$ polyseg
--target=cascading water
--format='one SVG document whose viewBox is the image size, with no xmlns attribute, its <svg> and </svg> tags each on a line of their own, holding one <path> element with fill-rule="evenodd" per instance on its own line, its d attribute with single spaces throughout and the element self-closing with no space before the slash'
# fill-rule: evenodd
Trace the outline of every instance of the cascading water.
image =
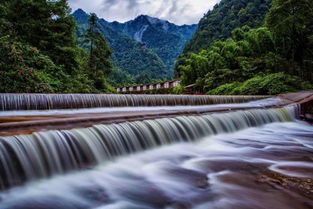
<svg viewBox="0 0 313 209">
<path fill-rule="evenodd" d="M 113 159 L 115 157 L 133 153 L 177 142 L 187 142 L 196 141 L 203 137 L 216 134 L 233 132 L 250 127 L 259 126 L 268 123 L 294 121 L 298 111 L 298 106 L 291 106 L 289 107 L 274 109 L 259 109 L 207 115 L 195 116 L 187 116 L 172 118 L 167 118 L 159 119 L 108 125 L 96 125 L 90 128 L 59 131 L 51 131 L 34 133 L 31 135 L 25 135 L 0 138 L 0 165 L 2 169 L 0 171 L 0 188 L 5 189 L 22 184 L 25 182 L 47 177 L 57 174 L 62 174 L 72 170 L 83 169 L 91 167 Z"/>
<path fill-rule="evenodd" d="M 188 105 L 203 105 L 214 104 L 237 103 L 241 103 L 264 98 L 268 96 L 215 96 L 173 95 L 122 95 L 88 94 L 0 94 L 0 110 L 4 111 L 11 110 L 36 110 L 59 109 L 93 108 L 98 107 L 114 107 L 147 106 L 165 106 Z"/>
<path fill-rule="evenodd" d="M 300 121 L 282 123 L 278 122 L 258 127 L 251 128 L 229 134 L 220 134 L 202 139 L 193 143 L 179 143 L 158 148 L 115 160 L 96 167 L 92 169 L 54 177 L 50 179 L 38 181 L 0 193 L 0 209 L 7 209 L 209 209 L 313 209 L 312 195 L 313 181 L 313 126 Z M 289 119 L 293 114 L 287 114 L 285 110 L 270 110 L 271 114 L 261 113 L 274 118 L 279 117 L 278 121 Z M 238 117 L 229 118 L 229 123 L 247 116 L 237 114 Z M 263 119 L 259 118 L 250 124 L 262 124 Z M 193 130 L 200 128 L 190 119 L 194 125 Z M 217 126 L 216 130 L 225 129 Z M 213 121 L 220 121 L 220 117 Z M 245 115 L 256 114 L 251 112 Z"/>
</svg>

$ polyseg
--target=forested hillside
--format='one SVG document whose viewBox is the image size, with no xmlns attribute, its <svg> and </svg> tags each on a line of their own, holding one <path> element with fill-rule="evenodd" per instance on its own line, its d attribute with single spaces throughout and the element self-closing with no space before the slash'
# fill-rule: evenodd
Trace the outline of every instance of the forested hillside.
<svg viewBox="0 0 313 209">
<path fill-rule="evenodd" d="M 185 45 L 192 37 L 198 25 L 186 25 L 178 26 L 167 21 L 147 16 L 148 15 L 141 15 L 133 20 L 129 21 L 125 23 L 114 22 L 110 23 L 105 21 L 102 21 L 108 26 L 117 31 L 121 33 L 126 34 L 138 41 L 145 43 L 146 47 L 150 49 L 156 53 L 166 65 L 167 65 L 168 69 L 172 70 L 176 57 L 181 53 Z"/>
<path fill-rule="evenodd" d="M 198 90 L 212 94 L 275 94 L 312 88 L 313 74 L 313 11 L 313 2 L 309 0 L 273 0 L 271 7 L 267 13 L 269 1 L 257 0 L 223 0 L 202 19 L 195 35 L 185 49 L 185 53 L 177 60 L 176 69 L 181 78 L 184 85 L 195 84 Z M 237 25 L 237 29 L 232 30 Z"/>
<path fill-rule="evenodd" d="M 209 48 L 215 41 L 220 40 L 225 40 L 230 37 L 231 33 L 235 28 L 240 27 L 246 25 L 252 27 L 258 27 L 264 24 L 264 17 L 270 8 L 271 0 L 223 0 L 218 4 L 201 19 L 199 23 L 199 27 L 192 39 L 186 46 L 184 49 L 184 53 L 193 52 L 200 52 L 200 50 Z"/>
<path fill-rule="evenodd" d="M 0 5 L 0 92 L 23 92 L 68 93 L 72 92 L 95 93 L 114 92 L 112 86 L 133 83 L 146 83 L 158 80 L 170 79 L 173 75 L 172 69 L 176 56 L 183 50 L 183 46 L 190 40 L 181 56 L 176 60 L 175 71 L 183 85 L 195 84 L 196 91 L 213 94 L 274 94 L 293 91 L 312 89 L 313 75 L 313 2 L 309 0 L 223 0 L 203 17 L 195 34 L 197 25 L 188 25 L 178 26 L 169 22 L 143 15 L 125 23 L 109 22 L 99 18 L 94 14 L 87 14 L 82 10 L 78 10 L 72 15 L 66 0 L 51 1 L 41 0 L 1 0 Z"/>
<path fill-rule="evenodd" d="M 107 26 L 105 20 L 101 19 L 97 19 L 97 23 L 99 27 L 99 32 L 107 39 L 109 44 L 113 51 L 112 58 L 115 64 L 115 68 L 111 76 L 113 80 L 114 84 L 131 83 L 135 83 L 140 82 L 144 78 L 148 83 L 152 80 L 161 79 L 165 79 L 169 77 L 169 74 L 165 65 L 155 53 L 149 49 L 146 48 L 143 43 L 138 42 L 130 37 L 122 33 L 118 32 Z M 84 41 L 84 35 L 88 27 L 88 23 L 89 15 L 82 10 L 78 10 L 73 13 L 73 16 L 76 21 L 78 25 L 77 36 L 80 41 L 80 45 L 85 48 L 90 47 Z"/>
<path fill-rule="evenodd" d="M 76 25 L 73 19 L 70 15 L 70 10 L 66 0 L 55 1 L 15 0 L 2 0 L 0 4 L 0 92 L 56 92 L 54 93 L 63 92 L 111 92 L 112 88 L 107 83 L 107 77 L 112 69 L 112 65 L 109 59 L 111 52 L 102 36 L 94 32 L 89 30 L 88 36 L 85 40 L 93 43 L 93 51 L 86 50 L 77 46 L 75 33 Z"/>
<path fill-rule="evenodd" d="M 113 22 L 112 23 L 108 22 L 103 19 L 99 19 L 98 22 L 101 32 L 107 39 L 113 51 L 112 58 L 116 67 L 111 76 L 112 80 L 117 84 L 126 83 L 135 83 L 150 82 L 155 80 L 170 79 L 173 75 L 173 68 L 176 58 L 181 52 L 186 43 L 192 36 L 197 26 L 198 25 L 188 25 L 178 26 L 169 22 L 143 15 L 141 15 L 135 19 L 125 23 Z M 83 10 L 79 9 L 72 14 L 78 25 L 78 30 L 77 34 L 81 41 L 85 31 L 89 16 Z"/>
</svg>

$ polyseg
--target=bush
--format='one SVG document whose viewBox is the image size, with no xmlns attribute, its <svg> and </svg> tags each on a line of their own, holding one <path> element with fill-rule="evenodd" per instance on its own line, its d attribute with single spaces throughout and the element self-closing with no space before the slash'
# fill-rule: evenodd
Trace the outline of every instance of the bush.
<svg viewBox="0 0 313 209">
<path fill-rule="evenodd" d="M 208 94 L 221 95 L 219 94 L 240 95 L 238 94 L 247 95 L 274 95 L 282 93 L 293 92 L 303 90 L 308 90 L 313 89 L 312 84 L 302 81 L 299 77 L 286 74 L 282 73 L 274 73 L 276 74 L 260 75 L 252 78 L 244 82 L 240 83 L 236 82 L 222 85 L 208 92 Z"/>
<path fill-rule="evenodd" d="M 7 36 L 0 38 L 0 92 L 7 93 L 85 93 L 115 93 L 115 91 L 105 78 L 100 80 L 103 89 L 96 89 L 95 81 L 88 76 L 86 64 L 86 54 L 83 49 L 76 51 L 79 55 L 80 67 L 75 72 L 69 73 L 64 69 L 64 66 L 58 66 L 47 56 L 43 54 L 36 48 L 23 43 L 12 40 L 9 36 Z"/>
<path fill-rule="evenodd" d="M 238 87 L 241 83 L 237 82 L 233 82 L 235 83 L 230 83 L 222 85 L 208 92 L 208 94 L 213 95 L 229 95 L 234 94 L 234 89 Z"/>
<path fill-rule="evenodd" d="M 170 93 L 173 94 L 184 94 L 185 90 L 185 88 L 183 86 L 179 85 L 171 89 Z"/>
<path fill-rule="evenodd" d="M 51 93 L 60 90 L 62 83 L 55 78 L 63 76 L 61 69 L 52 62 L 50 58 L 40 53 L 37 49 L 26 44 L 23 44 L 19 42 L 11 41 L 9 37 L 0 38 L 0 91 L 8 93 L 11 92 L 30 92 L 39 93 L 46 92 Z"/>
</svg>

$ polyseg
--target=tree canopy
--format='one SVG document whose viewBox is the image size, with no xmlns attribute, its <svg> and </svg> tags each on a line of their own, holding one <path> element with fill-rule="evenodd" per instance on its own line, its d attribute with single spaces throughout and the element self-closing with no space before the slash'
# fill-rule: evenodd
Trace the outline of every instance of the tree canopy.
<svg viewBox="0 0 313 209">
<path fill-rule="evenodd" d="M 313 24 L 312 1 L 306 0 L 295 1 L 291 0 L 273 0 L 273 4 L 266 17 L 266 23 L 260 27 L 252 28 L 248 25 L 234 29 L 227 40 L 220 40 L 216 41 L 207 48 L 207 46 L 197 45 L 202 50 L 198 53 L 191 52 L 180 57 L 176 65 L 176 69 L 185 85 L 196 84 L 198 89 L 213 94 L 273 94 L 297 90 L 312 88 L 313 74 L 312 70 L 313 64 L 312 44 Z M 223 0 L 219 6 L 226 4 Z"/>
<path fill-rule="evenodd" d="M 86 50 L 82 49 L 77 44 L 76 33 L 76 24 L 70 13 L 70 9 L 66 0 L 57 0 L 53 1 L 45 0 L 3 0 L 0 4 L 0 38 L 2 47 L 0 49 L 1 56 L 0 63 L 1 69 L 0 87 L 3 87 L 2 92 L 105 92 L 110 90 L 109 86 L 98 88 L 97 83 L 101 79 L 101 83 L 105 82 L 105 78 L 111 70 L 109 58 L 110 52 L 105 42 L 103 37 L 98 37 L 96 49 L 91 61 Z M 100 69 L 104 72 L 103 77 L 96 71 Z M 90 68 L 90 62 L 94 62 L 96 68 Z"/>
<path fill-rule="evenodd" d="M 271 0 L 223 0 L 218 4 L 201 19 L 199 25 L 198 29 L 195 33 L 191 41 L 189 41 L 184 49 L 184 54 L 191 52 L 197 53 L 204 49 L 208 49 L 215 41 L 221 40 L 225 40 L 230 37 L 231 33 L 235 28 L 244 26 L 245 25 L 252 27 L 258 27 L 262 25 L 264 21 L 264 16 L 268 11 L 270 7 Z"/>
</svg>

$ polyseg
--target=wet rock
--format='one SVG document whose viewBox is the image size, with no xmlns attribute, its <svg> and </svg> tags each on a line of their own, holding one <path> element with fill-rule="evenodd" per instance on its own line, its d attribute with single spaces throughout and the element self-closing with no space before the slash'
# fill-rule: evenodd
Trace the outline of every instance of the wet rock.
<svg viewBox="0 0 313 209">
<path fill-rule="evenodd" d="M 285 175 L 273 171 L 267 170 L 262 173 L 264 174 L 257 177 L 257 181 L 261 183 L 266 183 L 276 188 L 280 188 L 279 187 L 298 193 L 299 195 L 311 198 L 313 197 L 313 189 L 312 191 L 313 185 L 313 179 L 309 178 L 309 179 L 294 177 L 285 176 Z"/>
</svg>

